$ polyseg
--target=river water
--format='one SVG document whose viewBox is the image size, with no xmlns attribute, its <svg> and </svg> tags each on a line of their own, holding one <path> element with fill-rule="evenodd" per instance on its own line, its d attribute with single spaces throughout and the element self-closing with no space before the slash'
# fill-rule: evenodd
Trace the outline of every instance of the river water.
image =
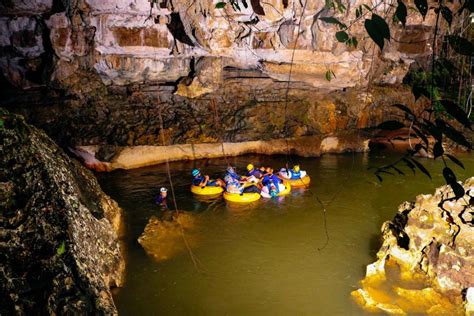
<svg viewBox="0 0 474 316">
<path fill-rule="evenodd" d="M 240 207 L 228 205 L 222 198 L 216 201 L 197 200 L 189 191 L 190 172 L 195 166 L 212 175 L 220 175 L 228 162 L 224 159 L 217 159 L 170 163 L 172 177 L 179 209 L 187 212 L 194 224 L 185 231 L 191 251 L 186 250 L 183 239 L 177 239 L 177 248 L 183 249 L 163 261 L 149 255 L 137 241 L 151 217 L 162 215 L 162 210 L 154 204 L 153 198 L 161 186 L 169 187 L 166 164 L 126 171 L 98 174 L 98 179 L 104 191 L 117 201 L 124 210 L 125 233 L 124 239 L 127 268 L 125 287 L 113 291 L 120 315 L 292 315 L 365 315 L 364 311 L 351 300 L 350 292 L 356 289 L 365 272 L 365 266 L 375 260 L 375 255 L 380 245 L 380 230 L 382 223 L 394 216 L 400 203 L 422 193 L 433 193 L 435 188 L 444 183 L 441 173 L 443 165 L 441 161 L 426 160 L 422 161 L 433 174 L 433 181 L 418 172 L 416 176 L 406 169 L 406 176 L 386 176 L 381 184 L 367 168 L 392 161 L 396 157 L 388 153 L 370 153 L 365 154 L 327 155 L 320 158 L 295 158 L 313 179 L 309 190 L 294 190 L 291 195 L 279 200 L 261 200 L 251 205 Z M 256 165 L 271 165 L 276 169 L 284 166 L 287 160 L 285 156 L 262 156 L 250 155 L 227 159 L 242 172 L 249 161 Z M 461 155 L 466 171 L 452 165 L 459 180 L 474 175 L 474 155 Z M 326 213 L 317 198 L 326 206 Z"/>
</svg>

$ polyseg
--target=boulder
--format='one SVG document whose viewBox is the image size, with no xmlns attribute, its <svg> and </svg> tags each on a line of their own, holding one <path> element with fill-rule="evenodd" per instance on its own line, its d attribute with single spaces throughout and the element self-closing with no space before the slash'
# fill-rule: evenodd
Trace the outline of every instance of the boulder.
<svg viewBox="0 0 474 316">
<path fill-rule="evenodd" d="M 123 283 L 124 260 L 121 253 L 118 237 L 121 219 L 121 210 L 115 202 L 102 192 L 94 176 L 77 162 L 71 159 L 43 132 L 25 123 L 23 118 L 0 109 L 0 203 L 2 207 L 0 217 L 0 315 L 15 314 L 118 314 L 109 289 Z"/>
<path fill-rule="evenodd" d="M 419 195 L 413 203 L 406 202 L 401 205 L 394 219 L 386 222 L 382 225 L 383 243 L 377 255 L 378 260 L 367 267 L 366 277 L 361 282 L 361 288 L 351 293 L 356 301 L 364 308 L 370 311 L 397 314 L 411 313 L 454 315 L 472 314 L 472 289 L 474 285 L 474 222 L 473 217 L 474 177 L 464 181 L 465 196 L 457 200 L 450 186 L 442 186 L 432 195 Z"/>
</svg>

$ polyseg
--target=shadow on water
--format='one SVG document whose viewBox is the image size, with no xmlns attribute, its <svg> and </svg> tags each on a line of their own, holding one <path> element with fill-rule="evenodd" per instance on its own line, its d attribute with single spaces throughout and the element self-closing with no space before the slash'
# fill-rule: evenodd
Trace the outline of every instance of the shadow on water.
<svg viewBox="0 0 474 316">
<path fill-rule="evenodd" d="M 350 292 L 356 289 L 365 272 L 365 266 L 375 260 L 375 255 L 380 246 L 380 229 L 383 222 L 394 217 L 400 203 L 406 200 L 413 200 L 418 193 L 431 193 L 444 181 L 441 174 L 442 166 L 439 161 L 423 160 L 433 176 L 432 182 L 424 175 L 387 177 L 380 184 L 367 167 L 390 162 L 395 158 L 390 154 L 375 153 L 370 154 L 326 155 L 320 158 L 300 158 L 298 162 L 312 177 L 310 190 L 293 190 L 292 194 L 280 200 L 260 200 L 250 205 L 230 205 L 222 199 L 206 200 L 194 197 L 190 191 L 190 172 L 195 166 L 214 177 L 221 176 L 227 165 L 226 159 L 213 159 L 170 163 L 178 208 L 192 215 L 193 223 L 186 231 L 193 239 L 192 250 L 207 273 L 197 271 L 187 251 L 183 250 L 158 261 L 137 242 L 152 217 L 160 217 L 163 211 L 154 205 L 154 197 L 162 186 L 168 186 L 166 167 L 163 165 L 97 175 L 102 187 L 124 210 L 127 270 L 125 286 L 115 292 L 115 300 L 121 315 L 152 314 L 258 315 L 289 314 L 335 315 L 359 315 L 365 313 L 351 301 Z M 242 172 L 247 164 L 272 166 L 276 169 L 285 165 L 285 156 L 265 156 L 249 155 L 227 159 Z M 474 169 L 474 156 L 460 156 L 467 170 L 456 169 L 458 180 L 471 176 Z M 330 238 L 326 248 L 319 251 L 326 239 L 322 206 L 316 202 L 314 192 L 325 205 L 332 200 L 327 209 L 327 227 Z M 151 244 L 157 241 L 157 237 L 150 240 Z"/>
</svg>

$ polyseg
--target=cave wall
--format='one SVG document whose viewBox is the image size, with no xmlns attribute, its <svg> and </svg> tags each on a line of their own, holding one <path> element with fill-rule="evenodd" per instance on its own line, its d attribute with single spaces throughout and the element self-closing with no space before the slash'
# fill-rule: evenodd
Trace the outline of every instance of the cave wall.
<svg viewBox="0 0 474 316">
<path fill-rule="evenodd" d="M 233 11 L 229 4 L 223 10 L 215 9 L 215 1 L 165 0 L 157 1 L 152 9 L 148 0 L 61 0 L 23 1 L 10 0 L 0 4 L 0 67 L 3 76 L 0 80 L 8 88 L 2 89 L 0 105 L 24 115 L 58 141 L 68 145 L 108 144 L 123 145 L 160 144 L 158 111 L 163 111 L 165 134 L 170 143 L 211 142 L 220 139 L 235 141 L 333 133 L 372 126 L 397 113 L 385 110 L 384 104 L 390 102 L 414 102 L 407 91 L 387 92 L 386 85 L 398 86 L 412 63 L 429 55 L 430 47 L 427 41 L 435 18 L 430 14 L 423 20 L 417 15 L 408 19 L 406 28 L 392 24 L 392 39 L 381 53 L 367 37 L 361 20 L 352 26 L 351 33 L 359 39 L 358 48 L 350 48 L 333 37 L 338 28 L 316 18 L 330 15 L 324 7 L 324 1 L 309 1 L 303 15 L 300 1 L 280 0 L 240 2 L 241 11 Z M 354 8 L 366 2 L 359 0 L 347 4 L 349 14 L 337 14 L 338 19 L 349 25 L 355 19 Z M 369 79 L 378 90 L 369 94 L 366 90 Z M 329 82 L 324 78 L 329 68 L 336 76 Z M 381 15 L 390 8 L 381 5 L 375 9 Z M 388 94 L 381 100 L 374 100 L 376 94 Z M 286 93 L 291 68 L 291 89 Z"/>
</svg>

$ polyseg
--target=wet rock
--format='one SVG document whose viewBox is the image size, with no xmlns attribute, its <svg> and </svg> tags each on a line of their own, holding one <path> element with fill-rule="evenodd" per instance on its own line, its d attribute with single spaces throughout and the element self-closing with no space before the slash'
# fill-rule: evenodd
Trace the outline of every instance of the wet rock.
<svg viewBox="0 0 474 316">
<path fill-rule="evenodd" d="M 474 177 L 464 181 L 465 196 L 457 200 L 449 186 L 444 186 L 437 189 L 434 195 L 419 195 L 413 203 L 405 203 L 400 206 L 399 212 L 392 221 L 385 222 L 382 227 L 383 244 L 377 254 L 378 260 L 367 267 L 367 272 L 360 289 L 351 293 L 356 301 L 367 310 L 397 314 L 413 313 L 461 315 L 472 313 L 472 290 L 466 290 L 474 287 L 474 226 L 472 220 L 466 220 L 463 215 L 474 212 L 473 206 L 469 201 L 474 190 Z"/>
<path fill-rule="evenodd" d="M 72 160 L 51 140 L 41 131 L 25 123 L 24 118 L 9 113 L 0 108 L 0 152 L 0 204 L 2 208 L 0 215 L 0 288 L 0 314 L 117 314 L 109 288 L 122 285 L 124 263 L 118 240 L 121 212 L 117 204 L 102 192 L 93 175 L 78 163 Z"/>
<path fill-rule="evenodd" d="M 188 246 L 194 247 L 197 243 L 197 235 L 192 233 L 195 229 L 196 223 L 196 219 L 189 214 L 185 213 L 180 213 L 178 214 L 169 212 L 165 212 L 165 216 L 162 220 L 154 216 L 151 217 L 138 241 L 149 255 L 158 261 L 168 260 L 174 256 L 185 253 Z"/>
</svg>

